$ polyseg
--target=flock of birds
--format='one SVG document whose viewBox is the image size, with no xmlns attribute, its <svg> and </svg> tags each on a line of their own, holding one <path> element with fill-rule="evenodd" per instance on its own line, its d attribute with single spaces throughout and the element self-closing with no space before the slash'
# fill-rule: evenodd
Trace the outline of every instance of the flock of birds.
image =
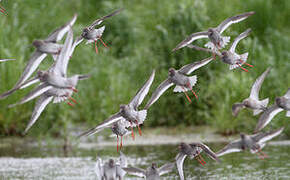
<svg viewBox="0 0 290 180">
<path fill-rule="evenodd" d="M 109 127 L 117 137 L 117 151 L 123 147 L 123 136 L 130 135 L 135 138 L 133 128 L 138 127 L 139 134 L 142 134 L 140 126 L 145 121 L 148 109 L 155 103 L 166 90 L 175 84 L 174 92 L 184 92 L 186 97 L 190 103 L 192 98 L 186 93 L 190 90 L 197 99 L 197 95 L 193 89 L 197 81 L 197 75 L 189 76 L 196 70 L 206 65 L 216 58 L 216 56 L 220 57 L 221 61 L 229 65 L 230 70 L 238 68 L 244 71 L 248 71 L 243 65 L 250 67 L 254 67 L 247 63 L 248 53 L 238 54 L 235 51 L 236 47 L 240 41 L 249 35 L 252 29 L 249 29 L 239 35 L 232 44 L 229 50 L 220 51 L 230 42 L 230 37 L 225 37 L 221 35 L 230 25 L 241 22 L 255 13 L 253 11 L 228 18 L 215 28 L 210 28 L 206 31 L 194 33 L 180 43 L 172 50 L 175 51 L 184 47 L 188 47 L 193 49 L 212 53 L 212 57 L 186 65 L 179 69 L 170 68 L 168 72 L 168 77 L 158 86 L 145 106 L 141 111 L 139 107 L 148 93 L 155 76 L 155 69 L 152 73 L 149 78 L 128 104 L 121 104 L 119 111 L 97 126 L 81 134 L 79 137 L 89 136 L 99 132 Z M 18 102 L 9 106 L 11 107 L 25 103 L 39 97 L 37 101 L 30 120 L 24 132 L 27 133 L 39 117 L 45 108 L 50 102 L 59 103 L 64 101 L 71 106 L 78 102 L 71 96 L 78 91 L 76 88 L 79 80 L 89 79 L 89 75 L 82 75 L 78 74 L 68 77 L 67 72 L 68 64 L 73 54 L 75 48 L 85 39 L 89 43 L 95 43 L 95 47 L 96 53 L 98 53 L 97 42 L 99 39 L 105 47 L 107 47 L 101 38 L 106 26 L 95 28 L 109 17 L 117 15 L 123 9 L 119 9 L 108 15 L 96 20 L 90 25 L 84 28 L 80 36 L 74 39 L 72 28 L 77 18 L 77 14 L 67 23 L 53 32 L 45 39 L 33 41 L 33 45 L 36 49 L 27 64 L 20 78 L 12 89 L 0 95 L 0 99 L 4 99 L 16 91 L 32 85 L 32 84 L 39 83 L 34 89 Z M 240 134 L 240 139 L 231 142 L 222 149 L 215 153 L 206 145 L 202 143 L 192 143 L 190 144 L 182 143 L 178 146 L 179 152 L 175 159 L 178 172 L 181 180 L 184 180 L 183 163 L 186 157 L 198 160 L 200 164 L 205 165 L 206 163 L 200 154 L 204 152 L 215 161 L 220 162 L 219 157 L 229 153 L 250 150 L 251 153 L 257 153 L 260 158 L 263 159 L 268 156 L 261 151 L 267 141 L 279 135 L 283 131 L 283 127 L 279 129 L 266 132 L 260 132 L 273 118 L 276 114 L 284 110 L 287 112 L 286 116 L 290 117 L 290 87 L 285 95 L 275 99 L 275 103 L 271 106 L 267 107 L 269 99 L 259 100 L 259 92 L 263 82 L 270 71 L 269 67 L 254 83 L 251 90 L 250 96 L 239 103 L 235 103 L 232 107 L 233 116 L 237 116 L 240 110 L 244 108 L 248 108 L 253 110 L 254 115 L 263 112 L 252 135 Z M 105 163 L 98 159 L 96 165 L 96 172 L 99 179 L 122 179 L 126 173 L 152 180 L 159 179 L 161 175 L 168 173 L 175 167 L 175 162 L 168 163 L 158 168 L 155 162 L 145 170 L 135 167 L 127 167 L 127 163 L 124 154 L 120 151 L 121 155 L 119 164 L 112 159 Z M 47 71 L 38 71 L 34 77 L 31 77 L 41 63 L 50 53 L 55 61 Z M 210 41 L 202 48 L 191 44 L 196 40 L 207 37 Z M 64 44 L 58 43 L 66 34 L 66 38 Z M 4 59 L 0 62 L 7 61 L 14 59 Z M 1 13 L 5 12 L 1 6 Z M 119 137 L 121 138 L 120 147 L 119 146 Z"/>
</svg>

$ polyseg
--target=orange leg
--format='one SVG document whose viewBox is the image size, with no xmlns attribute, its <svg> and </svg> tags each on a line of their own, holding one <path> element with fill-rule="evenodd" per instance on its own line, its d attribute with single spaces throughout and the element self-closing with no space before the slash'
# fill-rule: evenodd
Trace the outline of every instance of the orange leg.
<svg viewBox="0 0 290 180">
<path fill-rule="evenodd" d="M 121 140 L 120 149 L 122 149 L 122 146 L 123 142 L 122 144 L 123 139 L 122 141 L 123 137 L 124 136 L 121 136 Z"/>
<path fill-rule="evenodd" d="M 7 10 L 1 6 L 0 5 L 0 10 L 4 15 L 8 16 L 8 15 L 5 11 Z"/>
<path fill-rule="evenodd" d="M 117 134 L 117 153 L 119 149 L 118 144 L 119 146 L 119 136 Z"/>
<path fill-rule="evenodd" d="M 68 102 L 66 103 L 72 107 L 74 107 L 74 105 L 72 103 Z"/>
<path fill-rule="evenodd" d="M 206 163 L 202 156 L 200 154 L 198 155 L 201 161 L 202 161 L 205 165 Z"/>
<path fill-rule="evenodd" d="M 188 95 L 184 87 L 182 87 L 184 91 L 184 93 L 189 102 L 190 104 L 191 102 L 191 100 Z"/>
<path fill-rule="evenodd" d="M 261 151 L 261 149 L 258 150 L 258 151 L 263 157 L 264 158 L 268 158 L 268 155 Z"/>
<path fill-rule="evenodd" d="M 95 49 L 97 55 L 98 53 L 97 40 L 95 40 Z"/>
<path fill-rule="evenodd" d="M 196 160 L 201 164 L 204 166 L 204 165 L 200 159 L 199 156 L 196 156 Z"/>
<path fill-rule="evenodd" d="M 243 71 L 248 72 L 248 70 L 244 68 L 239 64 L 238 65 Z"/>
<path fill-rule="evenodd" d="M 243 64 L 244 64 L 250 67 L 253 67 L 253 65 L 247 63 L 240 59 L 240 63 Z"/>
<path fill-rule="evenodd" d="M 77 103 L 77 102 L 74 98 L 70 97 L 68 98 L 75 103 L 76 105 Z"/>
<path fill-rule="evenodd" d="M 131 132 L 132 134 L 131 135 L 133 140 L 135 140 L 135 135 L 134 134 L 132 122 L 130 122 L 131 124 Z"/>
<path fill-rule="evenodd" d="M 138 121 L 136 119 L 136 123 L 138 127 L 139 135 L 142 136 L 142 134 Z"/>
<path fill-rule="evenodd" d="M 198 98 L 198 97 L 195 92 L 191 89 L 191 90 L 193 94 L 196 98 L 197 100 Z"/>
<path fill-rule="evenodd" d="M 108 47 L 100 37 L 99 39 L 103 45 L 107 48 L 108 48 Z"/>
</svg>

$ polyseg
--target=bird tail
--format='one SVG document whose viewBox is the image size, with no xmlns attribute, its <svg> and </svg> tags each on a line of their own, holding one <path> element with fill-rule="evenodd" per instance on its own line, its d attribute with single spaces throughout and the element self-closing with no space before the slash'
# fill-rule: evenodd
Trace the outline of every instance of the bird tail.
<svg viewBox="0 0 290 180">
<path fill-rule="evenodd" d="M 246 62 L 248 58 L 248 51 L 247 53 L 241 54 L 240 57 L 243 62 Z"/>
<path fill-rule="evenodd" d="M 146 118 L 147 114 L 147 110 L 140 110 L 142 111 L 138 111 L 138 122 L 139 124 L 143 124 L 143 123 Z"/>
<path fill-rule="evenodd" d="M 222 37 L 221 48 L 224 48 L 230 41 L 230 37 L 228 36 L 224 36 L 226 37 Z"/>
<path fill-rule="evenodd" d="M 290 117 L 290 111 L 287 111 L 286 113 L 286 117 Z"/>
</svg>

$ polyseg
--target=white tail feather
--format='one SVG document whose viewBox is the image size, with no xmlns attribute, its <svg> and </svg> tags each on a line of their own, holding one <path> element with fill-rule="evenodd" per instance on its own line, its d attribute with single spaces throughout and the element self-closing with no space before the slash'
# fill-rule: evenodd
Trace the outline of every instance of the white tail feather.
<svg viewBox="0 0 290 180">
<path fill-rule="evenodd" d="M 240 59 L 244 62 L 246 62 L 248 58 L 248 52 L 240 55 Z"/>
<path fill-rule="evenodd" d="M 211 42 L 209 42 L 205 44 L 205 47 L 210 49 L 215 50 L 216 49 L 214 44 Z"/>
<path fill-rule="evenodd" d="M 265 107 L 266 108 L 268 106 L 269 98 L 267 98 L 261 101 L 261 105 Z"/>
<path fill-rule="evenodd" d="M 139 124 L 143 124 L 143 123 L 146 118 L 147 114 L 147 110 L 140 110 L 142 111 L 138 111 L 138 122 Z"/>
<path fill-rule="evenodd" d="M 255 116 L 261 113 L 263 110 L 259 109 L 255 109 L 254 111 L 253 109 L 253 115 Z"/>
<path fill-rule="evenodd" d="M 230 41 L 230 37 L 228 36 L 224 36 L 226 37 L 222 37 L 221 48 L 224 48 Z"/>
<path fill-rule="evenodd" d="M 287 111 L 286 113 L 286 117 L 290 117 L 290 111 Z"/>
</svg>

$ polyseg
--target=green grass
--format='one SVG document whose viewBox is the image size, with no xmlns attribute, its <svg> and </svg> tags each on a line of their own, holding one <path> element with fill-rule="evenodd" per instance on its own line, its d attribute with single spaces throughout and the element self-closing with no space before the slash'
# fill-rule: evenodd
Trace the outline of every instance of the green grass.
<svg viewBox="0 0 290 180">
<path fill-rule="evenodd" d="M 90 73 L 93 77 L 78 84 L 79 93 L 73 96 L 80 102 L 73 109 L 65 104 L 50 104 L 33 127 L 30 133 L 34 135 L 59 135 L 65 133 L 68 126 L 93 126 L 101 122 L 111 114 L 118 111 L 119 104 L 129 102 L 132 97 L 150 75 L 154 68 L 157 72 L 150 94 L 166 78 L 168 67 L 179 68 L 184 65 L 211 56 L 207 54 L 189 49 L 183 49 L 174 53 L 170 52 L 177 44 L 191 33 L 203 30 L 218 25 L 221 21 L 230 16 L 249 11 L 256 11 L 255 15 L 239 24 L 232 25 L 224 34 L 231 36 L 231 41 L 240 33 L 250 27 L 253 31 L 250 36 L 241 42 L 237 48 L 239 53 L 249 52 L 249 63 L 255 66 L 247 73 L 238 70 L 229 72 L 228 66 L 219 61 L 215 61 L 195 72 L 198 77 L 198 82 L 195 88 L 199 95 L 199 100 L 189 105 L 183 94 L 174 94 L 170 88 L 150 109 L 145 126 L 182 126 L 210 125 L 215 127 L 221 132 L 235 132 L 242 131 L 251 133 L 259 117 L 252 117 L 252 112 L 244 109 L 237 118 L 231 116 L 231 105 L 249 96 L 251 85 L 255 80 L 269 65 L 273 69 L 263 84 L 260 95 L 261 98 L 270 97 L 270 105 L 274 100 L 275 96 L 282 96 L 289 87 L 290 72 L 289 35 L 290 2 L 286 1 L 266 1 L 262 0 L 228 1 L 223 0 L 207 1 L 198 0 L 162 1 L 145 0 L 139 1 L 127 1 L 61 0 L 57 1 L 45 0 L 40 1 L 30 0 L 5 1 L 0 4 L 7 9 L 9 17 L 0 16 L 0 58 L 16 58 L 17 61 L 0 64 L 0 93 L 8 90 L 15 84 L 31 54 L 34 50 L 30 43 L 35 39 L 45 38 L 49 33 L 69 20 L 74 13 L 78 13 L 78 20 L 73 28 L 75 36 L 80 35 L 81 29 L 97 18 L 107 14 L 123 6 L 124 11 L 105 22 L 106 28 L 103 38 L 109 45 L 110 49 L 99 48 L 100 54 L 95 54 L 93 46 L 82 44 L 78 46 L 71 60 L 68 71 L 70 75 Z M 29 92 L 30 88 L 18 92 L 4 100 L 0 100 L 0 135 L 19 134 L 23 131 L 30 118 L 35 102 L 30 102 L 11 109 L 5 107 L 17 101 Z M 285 132 L 289 133 L 288 120 L 283 112 L 276 117 L 271 124 L 272 128 L 286 126 Z M 52 58 L 48 57 L 40 68 L 45 70 L 52 62 Z M 195 43 L 202 46 L 206 41 L 201 40 Z M 145 100 L 145 104 L 149 96 Z"/>
</svg>

